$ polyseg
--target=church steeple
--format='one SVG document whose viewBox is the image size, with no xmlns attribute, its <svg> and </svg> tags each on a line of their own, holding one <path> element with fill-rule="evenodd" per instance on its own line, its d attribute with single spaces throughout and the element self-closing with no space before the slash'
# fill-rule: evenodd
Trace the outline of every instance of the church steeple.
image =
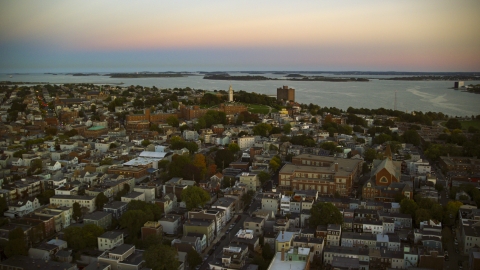
<svg viewBox="0 0 480 270">
<path fill-rule="evenodd" d="M 385 157 L 388 157 L 391 161 L 392 159 L 392 154 L 390 146 L 390 144 L 387 144 L 385 151 Z"/>
</svg>

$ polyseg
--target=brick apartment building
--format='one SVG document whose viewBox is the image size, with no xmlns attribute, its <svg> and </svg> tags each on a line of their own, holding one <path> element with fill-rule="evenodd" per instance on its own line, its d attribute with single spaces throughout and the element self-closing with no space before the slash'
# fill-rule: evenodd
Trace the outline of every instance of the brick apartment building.
<svg viewBox="0 0 480 270">
<path fill-rule="evenodd" d="M 284 165 L 279 173 L 279 189 L 291 191 L 294 190 L 317 190 L 319 194 L 326 195 L 333 195 L 337 191 L 340 195 L 347 196 L 351 192 L 354 180 L 358 177 L 361 172 L 362 166 L 362 160 L 348 159 L 301 154 L 292 158 L 292 163 Z"/>
</svg>

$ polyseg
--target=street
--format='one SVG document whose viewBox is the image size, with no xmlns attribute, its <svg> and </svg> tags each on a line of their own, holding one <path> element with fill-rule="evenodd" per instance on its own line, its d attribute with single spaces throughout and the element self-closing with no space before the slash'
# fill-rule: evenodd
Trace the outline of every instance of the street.
<svg viewBox="0 0 480 270">
<path fill-rule="evenodd" d="M 201 257 L 208 256 L 208 257 L 202 264 L 200 268 L 202 270 L 210 269 L 209 268 L 208 262 L 222 256 L 222 249 L 229 244 L 231 240 L 239 230 L 243 228 L 243 224 L 246 218 L 250 216 L 250 214 L 259 208 L 262 200 L 255 199 L 261 194 L 256 194 L 252 203 L 250 207 L 244 213 L 238 214 L 233 217 L 230 222 L 228 222 L 217 237 L 213 242 L 211 246 L 206 248 L 206 249 L 201 255 Z M 207 255 L 212 248 L 215 250 L 213 254 Z M 239 221 L 235 222 L 237 215 L 241 217 Z M 229 228 L 232 223 L 234 226 L 229 232 Z M 226 237 L 222 240 L 223 235 Z"/>
</svg>

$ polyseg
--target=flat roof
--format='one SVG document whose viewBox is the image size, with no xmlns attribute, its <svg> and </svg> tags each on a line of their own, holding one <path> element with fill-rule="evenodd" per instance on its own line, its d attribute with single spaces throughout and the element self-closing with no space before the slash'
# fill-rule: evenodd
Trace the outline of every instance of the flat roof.
<svg viewBox="0 0 480 270">
<path fill-rule="evenodd" d="M 94 126 L 88 129 L 89 130 L 94 131 L 98 130 L 107 129 L 105 127 L 101 126 Z"/>
<path fill-rule="evenodd" d="M 306 265 L 306 261 L 282 261 L 281 258 L 281 252 L 277 252 L 268 269 L 283 270 L 304 270 Z"/>
</svg>

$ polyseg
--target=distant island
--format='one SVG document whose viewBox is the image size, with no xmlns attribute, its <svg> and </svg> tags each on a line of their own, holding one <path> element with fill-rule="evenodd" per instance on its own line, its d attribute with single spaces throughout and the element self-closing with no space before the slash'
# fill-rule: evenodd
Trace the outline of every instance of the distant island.
<svg viewBox="0 0 480 270">
<path fill-rule="evenodd" d="M 334 77 L 314 76 L 309 77 L 305 76 L 301 78 L 297 77 L 295 77 L 287 79 L 287 80 L 294 81 L 318 81 L 337 82 L 369 82 L 369 79 L 365 78 L 348 78 Z"/>
<path fill-rule="evenodd" d="M 210 75 L 205 75 L 203 79 L 216 80 L 229 80 L 248 81 L 252 81 L 271 80 L 276 80 L 274 79 L 263 76 L 253 76 L 249 75 L 239 76 L 232 76 L 228 74 L 212 74 Z"/>
<path fill-rule="evenodd" d="M 74 76 L 100 76 L 100 74 L 96 73 L 74 73 L 70 75 Z M 53 74 L 51 75 L 55 75 L 57 74 Z M 69 75 L 71 74 L 66 74 Z"/>
<path fill-rule="evenodd" d="M 187 74 L 179 73 L 114 73 L 110 74 L 106 74 L 106 76 L 110 76 L 110 78 L 169 78 L 184 77 L 188 76 Z"/>
<path fill-rule="evenodd" d="M 403 77 L 399 77 L 380 79 L 381 80 L 393 80 L 412 81 L 465 81 L 476 80 L 480 80 L 479 76 L 471 75 L 443 75 L 439 76 L 433 75 L 427 75 L 423 76 L 415 76 Z"/>
</svg>

